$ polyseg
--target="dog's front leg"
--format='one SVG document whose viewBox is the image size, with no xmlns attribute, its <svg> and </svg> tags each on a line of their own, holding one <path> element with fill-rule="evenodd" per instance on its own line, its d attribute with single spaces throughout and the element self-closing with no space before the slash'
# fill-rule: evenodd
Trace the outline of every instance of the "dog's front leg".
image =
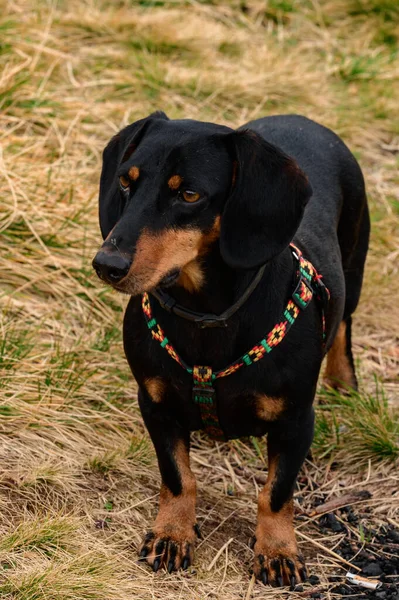
<svg viewBox="0 0 399 600">
<path fill-rule="evenodd" d="M 198 531 L 195 512 L 196 504 L 196 482 L 189 463 L 189 431 L 182 428 L 175 416 L 171 414 L 162 403 L 154 402 L 146 391 L 141 390 L 139 394 L 139 402 L 146 426 L 149 432 L 156 451 L 162 480 L 159 504 L 159 511 L 152 529 L 146 535 L 139 552 L 140 556 L 156 571 L 162 566 L 166 567 L 169 572 L 180 569 L 186 569 L 192 563 L 195 537 Z"/>
<path fill-rule="evenodd" d="M 255 557 L 254 570 L 256 577 L 266 584 L 268 583 L 274 586 L 289 585 L 293 586 L 301 581 L 305 581 L 307 576 L 304 561 L 298 551 L 293 522 L 293 494 L 296 477 L 310 447 L 313 435 L 314 412 L 310 410 L 308 414 L 290 426 L 277 424 L 268 434 L 268 451 L 269 469 L 267 481 L 259 496 L 258 503 L 258 514 L 254 548 Z"/>
</svg>

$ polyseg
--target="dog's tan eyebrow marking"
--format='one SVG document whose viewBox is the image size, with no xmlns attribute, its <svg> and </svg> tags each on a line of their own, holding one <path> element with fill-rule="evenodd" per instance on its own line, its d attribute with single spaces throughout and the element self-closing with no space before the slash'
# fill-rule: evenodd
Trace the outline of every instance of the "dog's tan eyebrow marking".
<svg viewBox="0 0 399 600">
<path fill-rule="evenodd" d="M 139 178 L 140 174 L 140 170 L 139 167 L 135 166 L 133 166 L 129 169 L 128 174 L 130 179 L 134 181 L 135 181 Z"/>
<path fill-rule="evenodd" d="M 171 190 L 177 190 L 180 186 L 183 180 L 182 177 L 176 174 L 171 177 L 170 178 L 168 181 L 168 185 Z"/>
</svg>

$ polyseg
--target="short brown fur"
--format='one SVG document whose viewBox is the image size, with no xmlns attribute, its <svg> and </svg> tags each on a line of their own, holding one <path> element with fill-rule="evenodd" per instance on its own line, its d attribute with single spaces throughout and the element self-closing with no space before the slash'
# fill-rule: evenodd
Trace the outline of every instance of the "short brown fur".
<svg viewBox="0 0 399 600">
<path fill-rule="evenodd" d="M 191 293 L 197 292 L 202 287 L 204 280 L 204 274 L 200 264 L 197 260 L 193 260 L 183 267 L 180 276 L 178 280 L 178 284 L 185 288 L 185 289 Z"/>
<path fill-rule="evenodd" d="M 204 272 L 200 260 L 195 259 L 184 266 L 178 281 L 179 284 L 191 293 L 198 292 L 204 283 Z M 203 235 L 199 243 L 198 256 L 200 258 L 206 255 L 210 247 L 220 236 L 220 216 L 217 216 L 211 229 L 209 232 Z"/>
<path fill-rule="evenodd" d="M 266 421 L 274 421 L 279 419 L 285 407 L 283 399 L 277 398 L 269 397 L 265 395 L 258 394 L 256 397 L 256 413 L 259 419 Z"/>
<path fill-rule="evenodd" d="M 174 496 L 166 486 L 162 484 L 160 492 L 159 511 L 152 530 L 155 536 L 152 543 L 152 548 L 146 560 L 152 565 L 156 557 L 156 547 L 159 540 L 167 538 L 176 542 L 179 546 L 176 558 L 176 568 L 180 568 L 183 555 L 189 547 L 191 559 L 193 559 L 193 545 L 196 537 L 194 527 L 196 523 L 196 481 L 190 467 L 188 450 L 183 442 L 179 440 L 174 451 L 174 458 L 181 477 L 182 493 L 178 496 Z M 166 562 L 167 557 L 163 555 L 161 562 Z"/>
<path fill-rule="evenodd" d="M 168 229 L 156 234 L 146 229 L 141 234 L 137 243 L 134 259 L 127 275 L 117 286 L 119 290 L 134 295 L 150 289 L 158 284 L 162 277 L 173 269 L 182 268 L 198 256 L 202 235 L 201 231 L 197 229 Z"/>
<path fill-rule="evenodd" d="M 349 359 L 347 355 L 346 326 L 345 321 L 341 321 L 340 325 L 332 346 L 327 355 L 327 364 L 324 376 L 324 384 L 328 387 L 335 389 L 356 388 L 356 379 Z"/>
<path fill-rule="evenodd" d="M 168 181 L 168 185 L 171 190 L 177 190 L 180 186 L 182 182 L 183 181 L 181 176 L 176 174 L 171 177 L 170 178 Z"/>
<path fill-rule="evenodd" d="M 140 174 L 140 170 L 139 167 L 135 166 L 133 166 L 129 169 L 128 174 L 130 179 L 134 181 L 135 181 L 139 178 Z"/>
<path fill-rule="evenodd" d="M 302 565 L 298 556 L 298 551 L 293 523 L 293 518 L 294 512 L 292 499 L 287 502 L 278 512 L 273 512 L 271 508 L 271 494 L 276 477 L 278 462 L 278 456 L 273 456 L 269 461 L 269 471 L 267 481 L 263 489 L 259 495 L 258 504 L 258 511 L 256 532 L 255 533 L 256 541 L 254 549 L 255 557 L 255 563 L 254 567 L 255 573 L 259 578 L 261 563 L 256 559 L 260 555 L 264 557 L 264 567 L 268 568 L 269 572 L 269 577 L 273 572 L 273 560 L 279 557 L 283 557 L 292 561 L 295 565 L 295 573 L 299 582 L 300 580 L 299 570 Z M 282 576 L 285 584 L 290 584 L 290 572 L 285 568 L 283 568 Z"/>
<path fill-rule="evenodd" d="M 165 389 L 165 384 L 163 380 L 159 377 L 155 377 L 153 378 L 145 380 L 144 385 L 147 391 L 153 402 L 158 403 L 162 401 L 164 395 Z"/>
<path fill-rule="evenodd" d="M 218 240 L 220 236 L 221 224 L 221 217 L 218 215 L 215 219 L 212 227 L 209 232 L 203 235 L 200 243 L 199 250 L 199 256 L 203 256 L 207 254 L 211 245 L 217 240 Z"/>
</svg>

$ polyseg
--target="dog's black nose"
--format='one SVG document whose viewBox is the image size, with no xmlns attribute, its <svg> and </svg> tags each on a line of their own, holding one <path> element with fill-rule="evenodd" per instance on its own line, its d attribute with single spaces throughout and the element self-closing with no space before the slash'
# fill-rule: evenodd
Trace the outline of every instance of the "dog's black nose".
<svg viewBox="0 0 399 600">
<path fill-rule="evenodd" d="M 130 267 L 130 262 L 120 254 L 105 252 L 100 250 L 92 261 L 92 265 L 99 277 L 103 280 L 111 284 L 118 282 L 126 276 Z"/>
</svg>

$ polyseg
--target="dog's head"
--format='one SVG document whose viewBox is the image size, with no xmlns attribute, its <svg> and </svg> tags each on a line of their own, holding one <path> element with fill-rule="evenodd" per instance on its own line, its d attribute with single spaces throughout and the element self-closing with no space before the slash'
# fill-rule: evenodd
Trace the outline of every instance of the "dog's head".
<svg viewBox="0 0 399 600">
<path fill-rule="evenodd" d="M 99 202 L 101 231 L 105 241 L 93 261 L 93 265 L 99 276 L 118 290 L 135 295 L 160 285 L 167 286 L 177 281 L 192 291 L 199 289 L 204 281 L 200 262 L 213 244 L 219 243 L 222 258 L 230 267 L 238 269 L 253 269 L 268 261 L 287 247 L 300 223 L 304 208 L 311 194 L 311 188 L 304 174 L 292 159 L 251 130 L 234 131 L 219 125 L 188 120 L 170 121 L 164 113 L 156 113 L 125 128 L 113 138 L 104 150 Z"/>
</svg>

